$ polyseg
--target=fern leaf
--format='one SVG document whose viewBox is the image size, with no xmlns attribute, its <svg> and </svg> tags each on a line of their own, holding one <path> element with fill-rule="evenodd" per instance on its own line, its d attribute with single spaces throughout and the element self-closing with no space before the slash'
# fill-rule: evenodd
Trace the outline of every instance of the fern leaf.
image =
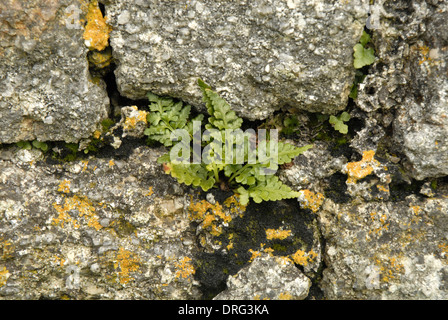
<svg viewBox="0 0 448 320">
<path fill-rule="evenodd" d="M 207 191 L 214 186 L 215 182 L 216 182 L 213 176 L 211 176 L 207 170 L 203 165 L 199 164 L 168 163 L 165 168 L 167 168 L 166 173 L 170 173 L 173 178 L 177 179 L 179 183 L 183 183 L 187 185 L 192 185 L 196 187 L 201 187 L 205 191 Z"/>
<path fill-rule="evenodd" d="M 254 202 L 259 203 L 263 201 L 277 201 L 283 199 L 288 199 L 298 197 L 299 195 L 298 191 L 293 191 L 291 188 L 284 184 L 275 176 L 269 176 L 266 181 L 258 183 L 258 184 L 247 189 L 243 187 L 238 188 L 236 192 L 240 194 L 240 200 L 243 205 L 245 205 L 249 202 L 249 198 L 253 198 Z"/>
<path fill-rule="evenodd" d="M 220 130 L 231 129 L 238 129 L 241 127 L 243 120 L 237 116 L 235 112 L 231 108 L 229 104 L 221 97 L 215 92 L 211 90 L 211 87 L 201 80 L 199 78 L 198 82 L 203 94 L 203 100 L 206 104 L 207 111 L 210 115 L 209 120 L 210 125 Z"/>
</svg>

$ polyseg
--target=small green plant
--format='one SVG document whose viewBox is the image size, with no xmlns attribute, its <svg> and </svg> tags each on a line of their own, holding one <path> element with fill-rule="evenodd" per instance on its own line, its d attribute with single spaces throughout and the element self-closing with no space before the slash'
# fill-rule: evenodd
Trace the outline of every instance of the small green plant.
<svg viewBox="0 0 448 320">
<path fill-rule="evenodd" d="M 47 152 L 49 148 L 47 143 L 38 141 L 39 140 L 35 140 L 31 142 L 27 141 L 20 141 L 16 143 L 17 146 L 22 149 L 27 150 L 31 150 L 33 147 L 40 150 L 44 152 Z"/>
<path fill-rule="evenodd" d="M 354 49 L 354 67 L 357 69 L 363 68 L 364 66 L 371 65 L 375 60 L 374 52 L 373 48 L 366 48 L 367 45 L 370 41 L 370 35 L 364 31 L 358 44 L 355 45 L 353 49 Z"/>
<path fill-rule="evenodd" d="M 30 142 L 28 141 L 20 141 L 15 144 L 21 149 L 27 150 L 31 150 L 32 148 L 32 146 Z"/>
<path fill-rule="evenodd" d="M 339 116 L 335 116 L 331 115 L 329 119 L 329 123 L 333 126 L 333 128 L 343 134 L 347 134 L 348 132 L 348 126 L 343 122 L 346 122 L 350 120 L 350 115 L 346 112 L 342 112 Z"/>
<path fill-rule="evenodd" d="M 291 162 L 294 158 L 313 146 L 309 145 L 299 148 L 285 142 L 271 143 L 272 139 L 260 139 L 260 136 L 242 134 L 238 137 L 243 137 L 239 144 L 232 141 L 231 147 L 222 148 L 229 140 L 229 132 L 242 132 L 241 127 L 244 121 L 237 116 L 228 103 L 201 80 L 198 81 L 209 116 L 205 125 L 205 131 L 196 128 L 205 118 L 202 114 L 190 119 L 191 107 L 180 102 L 176 102 L 170 98 L 159 97 L 153 94 L 148 94 L 150 112 L 147 117 L 149 125 L 145 132 L 149 139 L 157 141 L 168 147 L 172 150 L 158 159 L 158 163 L 163 163 L 165 172 L 178 180 L 177 182 L 200 187 L 206 192 L 213 187 L 229 188 L 239 195 L 241 204 L 247 204 L 251 198 L 257 203 L 297 197 L 298 193 L 282 183 L 274 173 L 279 165 Z M 250 145 L 255 145 L 257 154 L 265 154 L 263 161 L 251 161 L 251 150 Z M 173 140 L 173 135 L 180 130 L 185 133 L 180 142 Z M 200 148 L 204 150 L 200 155 L 194 145 L 198 138 L 198 133 L 203 137 L 199 140 Z M 173 155 L 182 157 L 185 161 L 178 161 L 173 159 Z M 238 152 L 240 157 L 242 161 L 238 161 Z M 272 152 L 275 147 L 277 152 Z M 193 140 L 193 148 L 190 147 Z"/>
</svg>

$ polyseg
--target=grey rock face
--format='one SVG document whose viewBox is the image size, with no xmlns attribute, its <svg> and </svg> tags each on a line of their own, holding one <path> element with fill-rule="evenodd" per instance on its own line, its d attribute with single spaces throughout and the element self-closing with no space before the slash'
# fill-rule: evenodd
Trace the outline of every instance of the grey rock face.
<svg viewBox="0 0 448 320">
<path fill-rule="evenodd" d="M 413 195 L 402 201 L 394 202 L 374 202 L 357 204 L 343 204 L 339 205 L 327 200 L 319 214 L 323 235 L 327 240 L 326 252 L 324 258 L 328 268 L 324 270 L 321 286 L 327 299 L 447 299 L 447 274 L 448 270 L 447 257 L 447 217 L 448 203 L 445 198 L 420 198 Z"/>
<path fill-rule="evenodd" d="M 289 299 L 302 300 L 307 297 L 311 283 L 310 279 L 304 275 L 290 262 L 271 256 L 267 254 L 263 254 L 262 256 L 255 258 L 253 262 L 248 266 L 242 269 L 236 275 L 228 277 L 227 285 L 227 289 L 216 296 L 213 300 L 243 300 L 262 299 L 266 298 L 273 299 Z"/>
<path fill-rule="evenodd" d="M 94 84 L 90 79 L 86 57 L 88 49 L 84 46 L 83 31 L 80 25 L 70 24 L 68 20 L 70 10 L 82 13 L 79 2 L 66 0 L 47 3 L 32 1 L 15 0 L 0 4 L 1 17 L 0 24 L 0 143 L 11 143 L 23 140 L 57 141 L 76 142 L 91 135 L 97 127 L 98 123 L 107 116 L 109 102 L 104 85 Z"/>
<path fill-rule="evenodd" d="M 21 150 L 12 147 L 0 149 L 0 299 L 197 299 L 201 297 L 198 283 L 194 278 L 193 253 L 196 249 L 194 235 L 189 229 L 190 221 L 184 209 L 188 204 L 189 197 L 179 185 L 172 183 L 168 176 L 164 175 L 155 161 L 162 151 L 145 147 L 137 148 L 125 159 L 111 157 L 100 159 L 92 157 L 65 164 L 49 165 L 42 161 L 42 153 L 38 150 Z"/>
<path fill-rule="evenodd" d="M 407 157 L 408 167 L 415 179 L 448 175 L 448 143 L 446 138 L 448 134 L 448 65 L 448 32 L 446 26 L 448 15 L 448 5 L 446 1 L 428 1 L 414 0 L 412 1 L 376 1 L 372 9 L 374 13 L 372 23 L 373 38 L 378 58 L 369 75 L 360 88 L 357 103 L 365 112 L 373 112 L 379 109 L 397 109 L 394 124 L 394 138 L 397 145 Z"/>
<path fill-rule="evenodd" d="M 354 79 L 353 58 L 353 47 L 359 39 L 366 21 L 368 0 L 346 1 L 330 1 L 326 0 L 306 1 L 286 1 L 268 0 L 232 2 L 226 1 L 190 1 L 186 4 L 178 1 L 125 1 L 115 0 L 106 5 L 106 11 L 112 25 L 111 42 L 118 65 L 116 72 L 118 87 L 122 94 L 131 98 L 143 98 L 148 91 L 161 95 L 167 95 L 179 98 L 196 106 L 201 106 L 201 95 L 196 84 L 198 77 L 207 82 L 225 98 L 240 115 L 253 120 L 265 118 L 281 107 L 286 106 L 315 112 L 334 113 L 346 107 L 349 91 Z"/>
</svg>

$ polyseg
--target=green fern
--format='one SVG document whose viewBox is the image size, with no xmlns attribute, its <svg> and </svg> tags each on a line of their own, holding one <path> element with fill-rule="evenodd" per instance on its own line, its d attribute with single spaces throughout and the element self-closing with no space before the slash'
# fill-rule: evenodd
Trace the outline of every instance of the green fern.
<svg viewBox="0 0 448 320">
<path fill-rule="evenodd" d="M 329 122 L 334 128 L 336 130 L 343 134 L 347 134 L 348 132 L 348 126 L 345 124 L 343 123 L 349 121 L 351 117 L 350 116 L 347 112 L 343 112 L 342 114 L 336 117 L 336 116 L 331 115 L 329 119 Z"/>
<path fill-rule="evenodd" d="M 203 100 L 209 113 L 208 122 L 205 127 L 208 131 L 209 143 L 205 146 L 207 151 L 203 154 L 201 163 L 177 162 L 172 161 L 169 153 L 159 157 L 158 162 L 164 164 L 165 172 L 169 174 L 179 182 L 196 187 L 200 187 L 205 191 L 224 183 L 240 195 L 241 204 L 247 204 L 251 198 L 258 203 L 262 201 L 274 201 L 287 198 L 297 197 L 298 193 L 282 183 L 277 177 L 268 170 L 276 171 L 279 165 L 291 162 L 294 158 L 309 149 L 310 145 L 299 148 L 287 143 L 281 142 L 276 144 L 278 159 L 269 154 L 261 161 L 254 163 L 248 163 L 250 147 L 245 147 L 243 156 L 244 164 L 235 163 L 231 164 L 224 163 L 225 155 L 225 150 L 222 150 L 222 160 L 215 151 L 219 147 L 223 148 L 226 129 L 236 130 L 241 128 L 243 121 L 231 108 L 229 104 L 200 79 L 198 84 L 203 94 Z M 174 148 L 179 142 L 171 141 L 171 133 L 178 129 L 186 129 L 192 141 L 193 135 L 193 121 L 202 121 L 204 116 L 200 115 L 190 120 L 190 106 L 185 106 L 181 103 L 168 98 L 162 98 L 152 94 L 147 94 L 150 101 L 150 113 L 148 117 L 149 127 L 144 131 L 149 138 L 160 142 L 166 146 Z M 259 143 L 256 150 L 257 155 L 260 147 L 270 151 L 269 139 L 264 143 Z"/>
</svg>

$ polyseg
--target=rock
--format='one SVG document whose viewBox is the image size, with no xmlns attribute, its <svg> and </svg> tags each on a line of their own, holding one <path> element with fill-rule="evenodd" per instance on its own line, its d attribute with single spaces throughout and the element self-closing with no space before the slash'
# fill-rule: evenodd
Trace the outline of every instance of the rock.
<svg viewBox="0 0 448 320">
<path fill-rule="evenodd" d="M 393 122 L 394 144 L 399 152 L 405 154 L 407 161 L 406 166 L 414 178 L 420 180 L 430 177 L 440 177 L 448 174 L 448 115 L 448 99 L 446 93 L 448 89 L 447 65 L 448 57 L 448 32 L 446 26 L 448 13 L 446 0 L 429 2 L 421 0 L 412 1 L 375 1 L 373 18 L 375 23 L 371 25 L 377 61 L 372 67 L 364 83 L 360 86 L 356 103 L 363 110 L 370 113 L 380 110 L 396 109 L 396 115 Z"/>
<path fill-rule="evenodd" d="M 78 1 L 65 0 L 46 3 L 39 1 L 14 0 L 0 4 L 2 15 L 0 19 L 0 92 L 0 143 L 12 143 L 24 140 L 55 141 L 77 142 L 92 135 L 101 120 L 107 117 L 109 102 L 104 83 L 94 84 L 90 76 L 86 57 L 88 50 L 84 45 L 83 30 L 78 20 L 86 15 L 87 7 L 80 6 Z"/>
<path fill-rule="evenodd" d="M 446 299 L 448 267 L 447 258 L 447 221 L 448 200 L 443 197 L 427 199 L 412 195 L 401 201 L 393 202 L 389 201 L 362 203 L 336 204 L 327 199 L 318 214 L 322 232 L 326 242 L 324 259 L 328 268 L 324 270 L 321 285 L 327 299 Z"/>
<path fill-rule="evenodd" d="M 156 160 L 162 151 L 143 146 L 130 150 L 126 158 L 110 157 L 78 159 L 68 163 L 57 164 L 21 157 L 21 151 L 14 147 L 0 149 L 0 220 L 0 298 L 17 299 L 197 299 L 203 296 L 195 279 L 194 253 L 197 249 L 194 234 L 184 208 L 188 205 L 189 194 L 180 186 L 173 188 L 173 180 L 162 171 Z"/>
<path fill-rule="evenodd" d="M 271 256 L 267 254 L 263 254 L 253 260 L 250 265 L 242 269 L 235 275 L 228 278 L 227 285 L 227 289 L 216 296 L 213 300 L 250 300 L 257 299 L 288 300 L 302 300 L 307 297 L 311 284 L 311 280 L 304 275 L 290 262 Z"/>
<path fill-rule="evenodd" d="M 116 0 L 106 2 L 106 12 L 112 26 L 111 40 L 114 56 L 118 62 L 116 73 L 118 88 L 123 95 L 133 99 L 144 98 L 148 91 L 161 95 L 176 97 L 198 107 L 202 106 L 201 93 L 196 84 L 198 78 L 202 78 L 223 96 L 241 116 L 251 119 L 264 119 L 280 108 L 286 106 L 314 112 L 334 113 L 346 107 L 351 86 L 354 78 L 353 57 L 353 46 L 359 41 L 367 16 L 368 0 L 334 2 L 326 0 L 309 2 L 266 0 L 254 2 L 241 1 L 237 3 L 225 1 L 193 0 L 188 2 L 132 1 Z"/>
</svg>

